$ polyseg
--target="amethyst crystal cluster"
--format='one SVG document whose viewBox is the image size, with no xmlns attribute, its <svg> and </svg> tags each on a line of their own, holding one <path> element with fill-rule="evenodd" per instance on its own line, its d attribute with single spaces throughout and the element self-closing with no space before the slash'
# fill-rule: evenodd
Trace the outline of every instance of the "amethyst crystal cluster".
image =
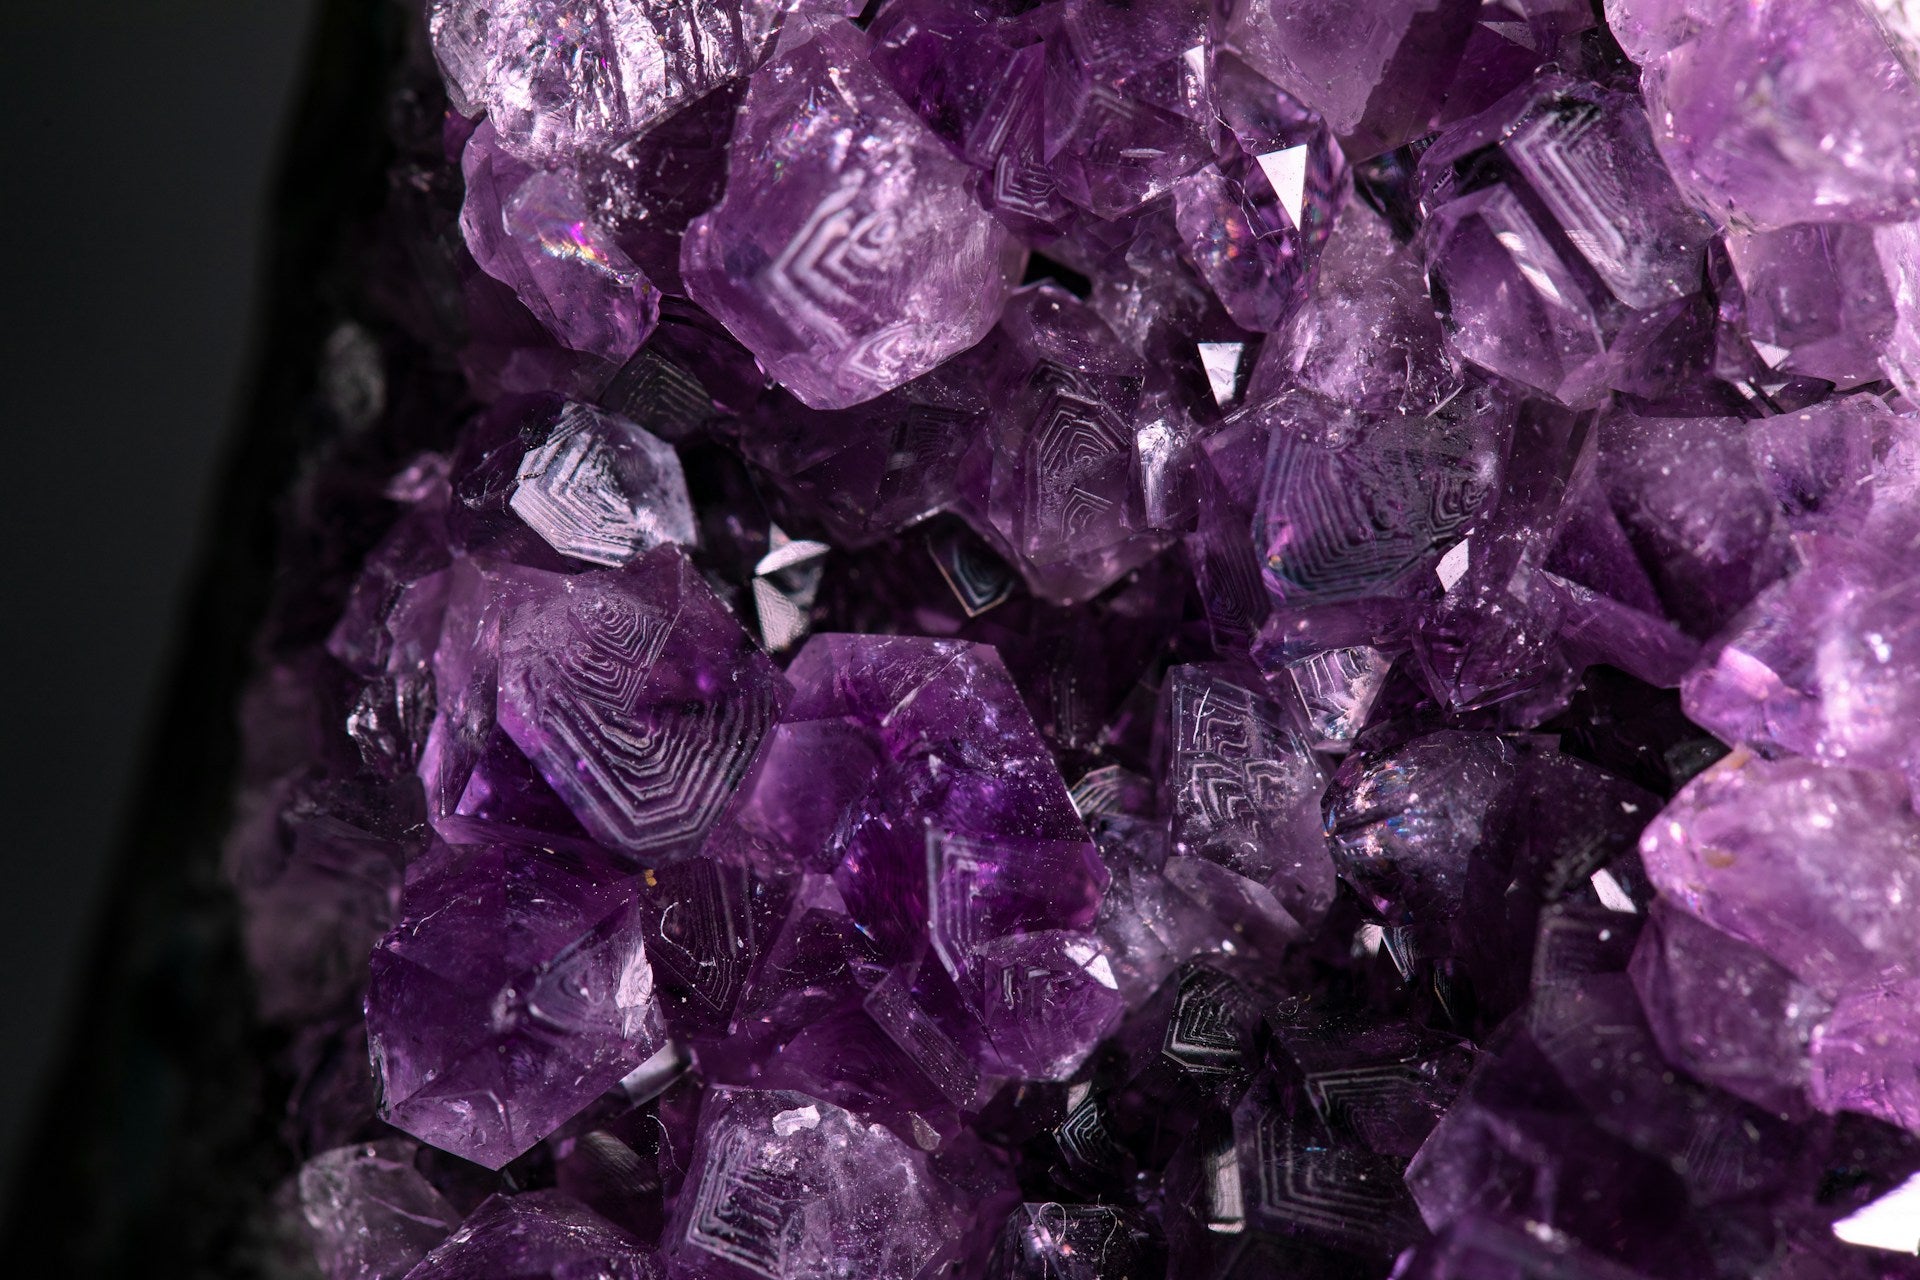
<svg viewBox="0 0 1920 1280">
<path fill-rule="evenodd" d="M 383 494 L 346 574 L 285 588 L 307 613 L 264 637 L 230 864 L 263 1021 L 284 1031 L 286 1134 L 304 1162 L 280 1200 L 328 1280 L 933 1280 L 1323 1280 L 1847 1280 L 1920 1275 L 1920 258 L 1920 34 L 1883 0 L 1202 0 L 432 0 L 396 141 L 385 313 L 339 334 L 324 379 L 365 447 L 327 483 Z M 292 526 L 320 539 L 340 508 L 316 480 Z"/>
</svg>

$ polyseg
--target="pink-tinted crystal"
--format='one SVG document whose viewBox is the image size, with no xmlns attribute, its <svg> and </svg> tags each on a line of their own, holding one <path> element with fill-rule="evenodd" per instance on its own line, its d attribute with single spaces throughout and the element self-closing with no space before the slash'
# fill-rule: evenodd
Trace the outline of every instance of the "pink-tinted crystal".
<svg viewBox="0 0 1920 1280">
<path fill-rule="evenodd" d="M 1679 20 L 1660 23 L 1661 44 L 1694 28 L 1689 39 L 1644 64 L 1643 82 L 1659 145 L 1675 178 L 1694 200 L 1722 221 L 1769 230 L 1803 222 L 1888 221 L 1910 218 L 1920 207 L 1920 92 L 1910 50 L 1893 43 L 1868 4 L 1855 0 L 1767 0 L 1754 4 L 1664 4 Z"/>
<path fill-rule="evenodd" d="M 611 231 L 593 218 L 578 180 L 570 171 L 537 169 L 512 157 L 499 147 L 492 122 L 484 122 L 468 142 L 463 161 L 467 192 L 460 223 L 468 246 L 481 270 L 510 287 L 554 339 L 567 347 L 617 363 L 632 355 L 652 330 L 658 317 L 659 295 L 652 282 L 615 242 Z"/>
<path fill-rule="evenodd" d="M 642 130 L 726 80 L 749 70 L 764 46 L 777 6 L 750 0 L 691 0 L 687 3 L 663 3 L 659 0 L 431 0 L 428 18 L 434 49 L 456 109 L 471 116 L 485 113 L 507 148 L 529 160 L 606 144 Z"/>
<path fill-rule="evenodd" d="M 1690 783 L 1649 826 L 1640 845 L 1647 870 L 1664 895 L 1698 918 L 1759 948 L 1803 982 L 1829 996 L 1891 970 L 1920 971 L 1920 933 L 1914 929 L 1916 893 L 1920 888 L 1920 823 L 1910 807 L 1905 785 L 1898 777 L 1795 760 L 1769 762 L 1738 752 Z"/>
<path fill-rule="evenodd" d="M 973 198 L 969 172 L 867 63 L 861 32 L 823 19 L 804 39 L 755 73 L 737 126 L 724 200 L 688 228 L 681 266 L 689 293 L 745 345 L 773 377 L 814 408 L 838 408 L 869 399 L 924 373 L 986 334 L 1019 270 L 1023 251 Z"/>
<path fill-rule="evenodd" d="M 649 1057 L 664 1041 L 638 907 L 629 882 L 606 864 L 544 850 L 497 844 L 488 846 L 439 846 L 425 861 L 403 900 L 401 920 L 374 951 L 366 1009 L 372 1052 L 381 1075 L 384 1118 L 432 1145 L 495 1169 L 525 1151 Z"/>
</svg>

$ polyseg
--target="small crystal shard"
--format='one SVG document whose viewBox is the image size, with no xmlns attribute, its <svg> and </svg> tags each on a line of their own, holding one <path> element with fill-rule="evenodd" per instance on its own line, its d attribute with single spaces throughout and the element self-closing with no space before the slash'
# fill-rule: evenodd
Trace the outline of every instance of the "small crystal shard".
<svg viewBox="0 0 1920 1280">
<path fill-rule="evenodd" d="M 862 35 L 844 24 L 822 21 L 807 38 L 755 73 L 736 132 L 724 200 L 688 228 L 681 266 L 689 293 L 747 347 L 770 374 L 811 407 L 831 410 L 867 400 L 924 373 L 986 334 L 1018 273 L 1023 251 L 971 196 L 969 171 L 882 80 L 865 59 Z"/>
<path fill-rule="evenodd" d="M 692 544 L 697 532 L 681 466 L 672 448 L 630 421 L 583 405 L 565 405 L 546 443 L 528 452 L 520 465 L 511 508 L 561 554 L 598 565 L 619 566 L 664 543 Z"/>
</svg>

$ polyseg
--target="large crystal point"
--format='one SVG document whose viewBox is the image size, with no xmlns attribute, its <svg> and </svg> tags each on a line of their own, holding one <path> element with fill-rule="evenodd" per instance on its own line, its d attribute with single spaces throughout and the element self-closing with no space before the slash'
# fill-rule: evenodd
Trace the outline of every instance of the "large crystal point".
<svg viewBox="0 0 1920 1280">
<path fill-rule="evenodd" d="M 402 902 L 402 919 L 375 950 L 366 1007 L 369 1036 L 387 1121 L 444 1150 L 495 1169 L 524 1152 L 653 1054 L 664 1041 L 638 906 L 629 880 L 603 861 L 496 843 L 489 846 L 440 846 L 427 857 Z"/>
<path fill-rule="evenodd" d="M 1356 156 L 1372 156 L 1421 135 L 1442 100 L 1472 28 L 1477 7 L 1471 0 L 1389 0 L 1368 6 L 1364 16 L 1333 0 L 1236 0 L 1224 29 L 1225 42 L 1294 97 L 1323 116 Z"/>
<path fill-rule="evenodd" d="M 862 34 L 843 23 L 821 21 L 805 39 L 754 74 L 733 139 L 725 199 L 687 230 L 681 267 L 689 293 L 754 354 L 766 371 L 814 408 L 837 408 L 868 400 L 925 372 L 986 334 L 1019 272 L 1023 251 L 973 197 L 971 172 L 919 119 L 868 63 Z"/>
</svg>

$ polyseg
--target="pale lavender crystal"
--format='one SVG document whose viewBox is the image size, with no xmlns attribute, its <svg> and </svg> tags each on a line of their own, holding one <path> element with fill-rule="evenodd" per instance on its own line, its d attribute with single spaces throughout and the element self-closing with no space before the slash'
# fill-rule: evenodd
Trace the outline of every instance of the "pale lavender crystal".
<svg viewBox="0 0 1920 1280">
<path fill-rule="evenodd" d="M 430 1144 L 494 1169 L 526 1151 L 652 1055 L 665 1041 L 643 937 L 641 913 L 630 882 L 603 862 L 534 848 L 498 845 L 436 847 L 403 897 L 401 920 L 374 952 L 366 1006 L 368 1031 L 388 1122 Z"/>
<path fill-rule="evenodd" d="M 1168 754 L 1165 781 L 1176 853 L 1206 859 L 1267 888 L 1296 923 L 1312 928 L 1331 903 L 1336 882 L 1319 808 L 1327 777 L 1302 736 L 1289 722 L 1287 713 L 1249 678 L 1229 668 L 1179 666 L 1168 673 Z"/>
<path fill-rule="evenodd" d="M 1174 185 L 1175 220 L 1185 240 L 1185 253 L 1237 325 L 1252 332 L 1281 329 L 1296 309 L 1351 182 L 1342 155 L 1323 121 L 1235 58 L 1223 54 L 1216 59 L 1208 87 L 1220 120 L 1214 160 Z"/>
<path fill-rule="evenodd" d="M 1342 208 L 1310 295 L 1280 339 L 1263 344 L 1247 397 L 1256 404 L 1283 386 L 1298 386 L 1352 407 L 1380 413 L 1431 414 L 1460 388 L 1461 380 L 1433 311 L 1422 263 L 1395 240 L 1381 219 L 1359 200 L 1351 200 Z"/>
<path fill-rule="evenodd" d="M 1648 927 L 1642 932 L 1630 971 L 1651 1028 L 1667 1060 L 1698 1078 L 1778 1114 L 1804 1115 L 1811 1043 L 1816 1028 L 1831 1008 L 1830 1003 L 1752 945 L 1721 931 L 1662 901 L 1655 904 Z"/>
<path fill-rule="evenodd" d="M 1163 545 L 1148 527 L 1133 470 L 1133 419 L 1145 373 L 1144 366 L 1092 309 L 1060 290 L 1044 285 L 1017 292 L 1008 304 L 992 347 L 989 390 L 995 405 L 988 431 L 976 447 L 986 478 L 985 532 L 1004 545 L 1036 594 L 1059 603 L 1083 602 L 1143 562 Z"/>
<path fill-rule="evenodd" d="M 1663 42 L 1694 27 L 1691 38 L 1645 64 L 1643 82 L 1659 145 L 1675 178 L 1694 200 L 1724 222 L 1767 230 L 1804 222 L 1889 221 L 1911 218 L 1920 207 L 1920 83 L 1916 83 L 1912 48 L 1899 48 L 1861 0 L 1763 0 L 1754 4 L 1666 5 L 1683 13 L 1679 24 L 1662 23 Z"/>
<path fill-rule="evenodd" d="M 1594 405 L 1628 376 L 1629 354 L 1665 324 L 1670 309 L 1704 286 L 1704 251 L 1712 229 L 1684 203 L 1655 151 L 1645 113 L 1637 99 L 1547 69 L 1482 113 L 1449 129 L 1420 160 L 1420 200 L 1429 217 L 1421 232 L 1436 304 L 1461 357 L 1576 407 Z M 1498 164 L 1485 151 L 1497 145 Z"/>
<path fill-rule="evenodd" d="M 724 1089 L 715 1091 L 703 1107 L 691 1170 L 664 1242 L 676 1275 L 691 1280 L 822 1280 L 843 1275 L 885 1280 L 916 1280 L 955 1251 L 964 1222 L 953 1189 L 933 1171 L 926 1155 L 883 1127 L 866 1123 L 837 1106 L 798 1093 Z"/>
<path fill-rule="evenodd" d="M 499 724 L 588 832 L 611 849 L 654 863 L 689 854 L 722 811 L 779 711 L 785 687 L 776 671 L 677 548 L 662 546 L 623 570 L 568 576 L 502 566 L 491 572 L 498 608 Z"/>
<path fill-rule="evenodd" d="M 484 122 L 468 141 L 462 162 L 467 186 L 460 224 L 467 244 L 481 270 L 509 286 L 552 336 L 564 346 L 617 363 L 631 357 L 654 328 L 659 313 L 659 293 L 643 271 L 619 247 L 610 231 L 595 221 L 576 177 L 568 170 L 540 170 L 514 159 L 499 147 L 491 122 Z"/>
<path fill-rule="evenodd" d="M 1891 971 L 1920 972 L 1920 898 L 1920 823 L 1910 806 L 1906 786 L 1898 777 L 1795 760 L 1768 762 L 1738 751 L 1690 783 L 1647 828 L 1640 845 L 1647 872 L 1664 896 L 1707 923 L 1759 948 L 1803 982 L 1829 996 Z"/>
<path fill-rule="evenodd" d="M 1316 751 L 1344 752 L 1365 722 L 1392 666 L 1390 655 L 1368 645 L 1322 651 L 1286 664 L 1286 677 L 1300 700 Z"/>
<path fill-rule="evenodd" d="M 1223 30 L 1223 42 L 1306 106 L 1321 113 L 1355 156 L 1372 156 L 1420 135 L 1443 98 L 1468 37 L 1478 6 L 1469 0 L 1391 0 L 1370 6 L 1363 17 L 1338 0 L 1235 0 Z"/>
<path fill-rule="evenodd" d="M 1739 281 L 1749 339 L 1772 368 L 1850 387 L 1880 378 L 1880 355 L 1895 325 L 1894 306 L 1873 228 L 1855 224 L 1804 223 L 1770 231 L 1728 232 L 1726 250 Z"/>
<path fill-rule="evenodd" d="M 428 19 L 434 49 L 456 110 L 470 116 L 485 113 L 509 151 L 532 160 L 607 144 L 643 130 L 682 105 L 752 68 L 782 7 L 766 0 L 431 0 Z"/>
<path fill-rule="evenodd" d="M 1920 1027 L 1915 1026 L 1914 1013 L 1920 1003 L 1920 979 L 1909 978 L 1902 981 L 1870 984 L 1842 995 L 1812 1038 L 1810 1097 L 1824 1112 L 1849 1111 L 1869 1115 L 1914 1132 L 1920 1132 Z"/>
<path fill-rule="evenodd" d="M 1920 221 L 1882 226 L 1876 229 L 1875 237 L 1894 307 L 1895 321 L 1882 355 L 1882 368 L 1911 403 L 1920 404 Z"/>
<path fill-rule="evenodd" d="M 971 171 L 931 132 L 867 62 L 863 35 L 844 23 L 822 20 L 753 77 L 733 139 L 725 199 L 687 229 L 681 267 L 689 294 L 752 351 L 766 371 L 814 408 L 837 408 L 867 400 L 926 372 L 986 334 L 1020 271 L 1024 251 L 974 198 Z"/>
<path fill-rule="evenodd" d="M 567 404 L 546 441 L 522 459 L 510 505 L 555 551 L 592 564 L 615 566 L 625 564 L 663 543 L 693 544 L 697 531 L 681 465 L 672 447 L 625 418 L 584 405 Z"/>
<path fill-rule="evenodd" d="M 452 1236 L 409 1273 L 409 1280 L 472 1280 L 483 1276 L 495 1280 L 663 1280 L 668 1272 L 659 1258 L 612 1224 L 558 1190 L 539 1190 L 490 1197 L 471 1213 Z"/>
<path fill-rule="evenodd" d="M 377 1142 L 326 1151 L 305 1162 L 297 1178 L 302 1213 L 326 1280 L 399 1280 L 459 1223 L 460 1215 L 414 1166 L 415 1144 L 390 1137 Z"/>
</svg>

